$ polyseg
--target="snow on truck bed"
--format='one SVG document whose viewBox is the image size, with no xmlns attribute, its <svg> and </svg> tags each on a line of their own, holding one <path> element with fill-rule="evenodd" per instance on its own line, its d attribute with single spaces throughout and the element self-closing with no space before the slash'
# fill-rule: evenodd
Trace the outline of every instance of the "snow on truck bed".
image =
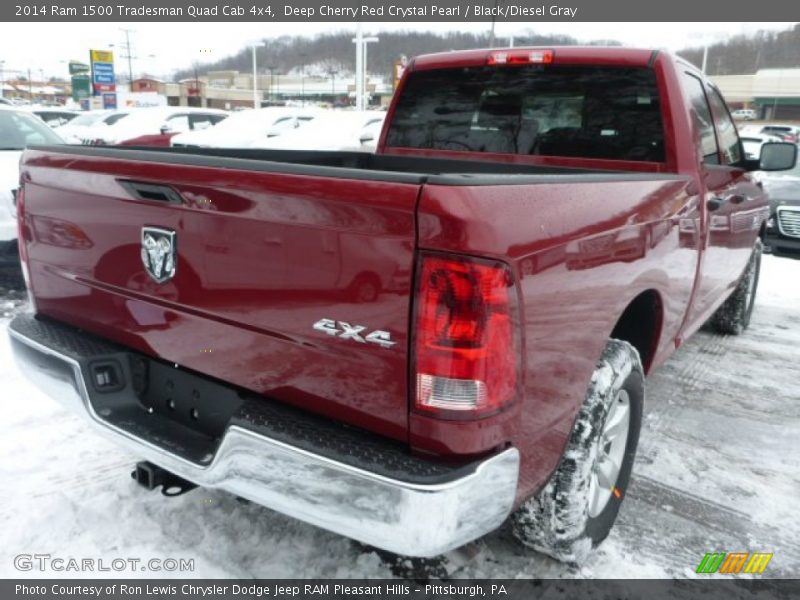
<svg viewBox="0 0 800 600">
<path fill-rule="evenodd" d="M 525 554 L 503 531 L 490 535 L 466 550 L 447 554 L 443 566 L 454 577 L 570 577 L 635 578 L 692 576 L 706 551 L 759 551 L 775 553 L 764 576 L 793 577 L 800 571 L 800 520 L 798 516 L 800 432 L 800 261 L 764 256 L 758 300 L 750 329 L 740 337 L 723 336 L 701 331 L 648 381 L 648 396 L 638 456 L 627 499 L 609 538 L 583 568 L 569 567 L 537 554 Z M 15 571 L 13 557 L 21 553 L 81 558 L 194 559 L 194 573 L 109 572 L 98 576 L 276 577 L 393 577 L 392 569 L 376 553 L 346 539 L 254 505 L 241 503 L 226 493 L 199 489 L 173 500 L 138 487 L 128 475 L 137 457 L 117 448 L 28 384 L 13 364 L 5 330 L 11 315 L 25 307 L 19 294 L 0 291 L 0 396 L 4 413 L 0 424 L 0 528 L 3 532 L 0 577 L 37 576 L 42 573 Z M 81 573 L 49 573 L 45 575 L 81 577 Z"/>
</svg>

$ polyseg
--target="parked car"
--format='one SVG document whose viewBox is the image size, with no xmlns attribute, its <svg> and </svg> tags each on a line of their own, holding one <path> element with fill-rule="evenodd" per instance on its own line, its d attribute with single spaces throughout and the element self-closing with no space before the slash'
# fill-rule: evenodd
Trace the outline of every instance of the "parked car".
<svg viewBox="0 0 800 600">
<path fill-rule="evenodd" d="M 385 118 L 385 112 L 382 119 L 374 119 L 370 121 L 363 127 L 358 136 L 358 140 L 360 145 L 359 149 L 371 152 L 375 151 L 379 140 Z"/>
<path fill-rule="evenodd" d="M 357 151 L 374 152 L 386 113 L 382 111 L 353 111 L 331 110 L 320 113 L 308 124 L 302 128 L 287 132 L 278 137 L 262 138 L 249 144 L 251 148 L 262 148 L 304 150 Z"/>
<path fill-rule="evenodd" d="M 230 114 L 223 110 L 187 107 L 148 107 L 128 110 L 126 117 L 113 123 L 90 128 L 91 137 L 83 138 L 82 143 L 86 145 L 109 145 L 135 143 L 144 136 L 164 136 L 166 140 L 160 141 L 150 137 L 146 139 L 150 144 L 168 146 L 170 135 L 210 126 L 226 118 Z"/>
<path fill-rule="evenodd" d="M 80 144 L 89 143 L 96 138 L 103 129 L 114 125 L 121 120 L 125 118 L 130 114 L 130 110 L 93 110 L 82 113 L 77 117 L 68 123 L 59 127 L 59 134 L 68 144 Z"/>
<path fill-rule="evenodd" d="M 58 128 L 70 122 L 82 114 L 79 112 L 58 107 L 51 107 L 31 106 L 24 109 L 38 117 L 53 129 Z"/>
<path fill-rule="evenodd" d="M 172 115 L 162 125 L 158 133 L 150 133 L 127 139 L 119 143 L 123 145 L 154 146 L 167 147 L 171 146 L 172 140 L 176 135 L 195 133 L 209 130 L 228 119 L 228 113 L 221 114 L 204 112 L 192 112 L 188 114 Z"/>
<path fill-rule="evenodd" d="M 765 251 L 779 255 L 800 258 L 800 164 L 790 171 L 775 173 L 763 173 L 761 177 L 762 184 L 770 199 L 770 214 L 763 232 L 763 239 Z"/>
<path fill-rule="evenodd" d="M 247 147 L 257 141 L 282 135 L 307 124 L 319 114 L 321 110 L 286 107 L 266 107 L 268 108 L 246 110 L 234 113 L 215 128 L 179 134 L 172 139 L 171 144 L 176 147 L 211 147 L 226 148 Z"/>
<path fill-rule="evenodd" d="M 800 127 L 792 125 L 776 124 L 747 126 L 741 130 L 741 135 L 750 135 L 754 133 L 759 134 L 777 136 L 785 142 L 797 143 L 800 142 Z"/>
<path fill-rule="evenodd" d="M 752 109 L 737 109 L 739 110 L 734 110 L 731 114 L 734 120 L 743 120 L 748 121 L 753 120 L 757 118 L 757 112 Z"/>
<path fill-rule="evenodd" d="M 752 160 L 758 160 L 760 157 L 762 148 L 764 144 L 774 142 L 779 142 L 783 140 L 777 136 L 761 134 L 740 134 L 740 139 L 742 143 L 746 158 Z"/>
<path fill-rule="evenodd" d="M 270 149 L 133 149 L 122 146 L 52 146 L 25 152 L 18 208 L 33 314 L 19 315 L 7 326 L 21 371 L 101 432 L 143 458 L 134 471 L 140 485 L 172 494 L 200 485 L 224 490 L 378 548 L 405 555 L 434 556 L 474 540 L 506 523 L 524 544 L 565 561 L 580 562 L 608 535 L 628 490 L 642 419 L 646 378 L 708 320 L 720 333 L 737 334 L 747 329 L 756 297 L 761 251 L 758 235 L 769 212 L 768 201 L 749 171 L 790 169 L 797 163 L 796 144 L 765 143 L 759 161 L 745 158 L 735 124 L 717 87 L 690 63 L 665 52 L 594 46 L 461 51 L 416 57 L 404 71 L 374 153 Z M 377 268 L 374 293 L 344 297 L 342 292 Z"/>
<path fill-rule="evenodd" d="M 773 125 L 768 125 L 762 128 L 762 133 L 773 135 L 782 138 L 784 142 L 799 143 L 800 141 L 800 127 L 791 125 L 783 125 L 771 124 Z"/>
<path fill-rule="evenodd" d="M 22 151 L 26 146 L 34 144 L 62 144 L 63 140 L 40 120 L 26 111 L 7 105 L 0 105 L 0 267 L 18 269 L 20 264 L 17 248 L 18 229 L 16 217 L 16 195 L 19 184 L 19 164 Z"/>
</svg>

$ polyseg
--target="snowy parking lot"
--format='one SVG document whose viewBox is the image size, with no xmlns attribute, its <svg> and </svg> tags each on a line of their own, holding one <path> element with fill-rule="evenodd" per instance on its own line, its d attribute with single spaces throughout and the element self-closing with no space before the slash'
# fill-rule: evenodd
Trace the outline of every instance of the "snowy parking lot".
<svg viewBox="0 0 800 600">
<path fill-rule="evenodd" d="M 455 577 L 576 577 L 623 578 L 692 576 L 705 552 L 761 551 L 775 553 L 764 576 L 795 578 L 800 571 L 800 520 L 797 513 L 800 482 L 800 261 L 764 256 L 758 300 L 750 330 L 738 337 L 699 332 L 650 378 L 640 445 L 628 496 L 610 537 L 583 567 L 566 566 L 537 554 L 525 552 L 502 530 L 439 560 L 439 569 Z M 173 499 L 138 488 L 128 474 L 137 459 L 89 430 L 88 426 L 29 385 L 13 364 L 5 330 L 14 314 L 26 308 L 22 293 L 0 290 L 0 396 L 3 408 L 0 432 L 0 524 L 4 535 L 0 556 L 0 577 L 41 575 L 16 571 L 13 557 L 22 553 L 83 558 L 194 558 L 194 572 L 180 574 L 201 577 L 392 577 L 400 572 L 395 563 L 356 543 L 222 493 L 200 489 Z M 110 576 L 157 576 L 162 573 L 127 571 Z"/>
</svg>

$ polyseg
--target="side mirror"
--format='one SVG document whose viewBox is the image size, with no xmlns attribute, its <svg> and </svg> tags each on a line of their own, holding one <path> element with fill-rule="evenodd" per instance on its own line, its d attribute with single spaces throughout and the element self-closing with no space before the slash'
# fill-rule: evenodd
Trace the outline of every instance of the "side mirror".
<svg viewBox="0 0 800 600">
<path fill-rule="evenodd" d="M 160 132 L 162 135 L 173 132 L 171 126 L 165 123 L 161 125 L 160 130 Z"/>
<path fill-rule="evenodd" d="M 759 170 L 766 171 L 782 171 L 792 169 L 796 165 L 798 152 L 798 148 L 796 144 L 784 142 L 769 142 L 762 145 L 760 159 Z"/>
</svg>

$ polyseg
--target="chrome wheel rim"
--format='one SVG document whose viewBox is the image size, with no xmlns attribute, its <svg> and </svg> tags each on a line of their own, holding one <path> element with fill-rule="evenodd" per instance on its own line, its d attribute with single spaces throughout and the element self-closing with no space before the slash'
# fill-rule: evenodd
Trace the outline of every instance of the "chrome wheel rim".
<svg viewBox="0 0 800 600">
<path fill-rule="evenodd" d="M 624 458 L 630 421 L 630 397 L 625 389 L 619 391 L 610 406 L 599 438 L 595 463 L 591 473 L 589 495 L 589 516 L 594 518 L 603 512 L 611 498 L 616 493 L 616 485 Z"/>
</svg>

